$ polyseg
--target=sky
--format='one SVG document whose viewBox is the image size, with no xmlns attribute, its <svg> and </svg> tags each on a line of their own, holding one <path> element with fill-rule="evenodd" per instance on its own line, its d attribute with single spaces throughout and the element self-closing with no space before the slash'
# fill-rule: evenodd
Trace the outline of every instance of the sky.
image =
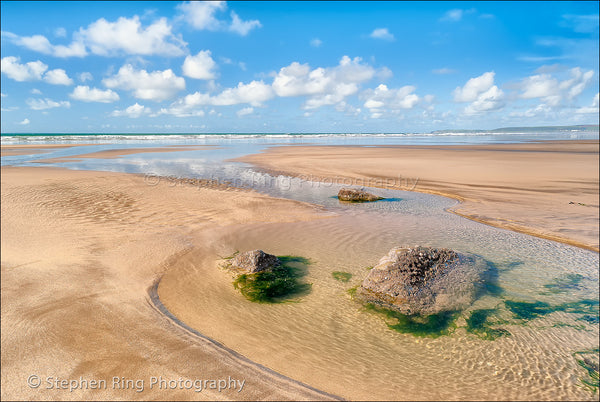
<svg viewBox="0 0 600 402">
<path fill-rule="evenodd" d="M 599 102 L 599 3 L 595 1 L 549 2 L 366 2 L 350 1 L 252 2 L 140 2 L 2 1 L 0 5 L 1 35 L 1 133 L 9 133 L 359 133 L 427 132 L 446 129 L 487 129 L 516 126 L 598 124 Z"/>
</svg>

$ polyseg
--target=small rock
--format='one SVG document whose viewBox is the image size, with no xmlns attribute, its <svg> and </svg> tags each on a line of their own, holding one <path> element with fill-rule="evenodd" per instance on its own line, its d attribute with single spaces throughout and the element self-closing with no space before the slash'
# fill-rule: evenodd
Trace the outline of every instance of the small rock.
<svg viewBox="0 0 600 402">
<path fill-rule="evenodd" d="M 281 265 L 280 260 L 274 255 L 268 254 L 261 250 L 253 250 L 238 254 L 231 262 L 232 267 L 242 269 L 250 273 L 256 273 L 270 270 L 274 267 Z"/>
<path fill-rule="evenodd" d="M 383 198 L 369 193 L 361 190 L 343 188 L 338 191 L 338 198 L 340 201 L 359 202 L 368 202 L 375 201 L 383 199 Z"/>
</svg>

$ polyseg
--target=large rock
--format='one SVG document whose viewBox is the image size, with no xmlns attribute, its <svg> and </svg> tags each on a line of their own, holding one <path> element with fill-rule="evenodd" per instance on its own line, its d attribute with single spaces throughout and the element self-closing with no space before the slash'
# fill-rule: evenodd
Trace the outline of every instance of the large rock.
<svg viewBox="0 0 600 402">
<path fill-rule="evenodd" d="M 472 303 L 483 283 L 483 276 L 488 266 L 484 260 L 473 255 L 460 253 L 451 250 L 417 246 L 412 248 L 408 247 L 395 247 L 369 272 L 356 294 L 364 301 L 405 314 L 429 315 L 445 311 L 462 310 Z"/>
<path fill-rule="evenodd" d="M 253 250 L 238 254 L 231 262 L 232 267 L 235 268 L 242 269 L 250 273 L 255 273 L 269 270 L 281 264 L 280 260 L 274 255 L 268 254 L 261 250 Z"/>
<path fill-rule="evenodd" d="M 338 199 L 342 201 L 357 202 L 366 202 L 375 201 L 383 199 L 383 198 L 369 193 L 361 190 L 343 188 L 338 191 Z"/>
</svg>

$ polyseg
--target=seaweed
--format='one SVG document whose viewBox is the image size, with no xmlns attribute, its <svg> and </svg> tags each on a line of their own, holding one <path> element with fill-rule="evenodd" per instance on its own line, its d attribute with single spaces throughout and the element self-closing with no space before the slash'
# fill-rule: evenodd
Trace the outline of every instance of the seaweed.
<svg viewBox="0 0 600 402">
<path fill-rule="evenodd" d="M 549 290 L 541 294 L 552 294 L 568 292 L 568 291 L 573 290 L 581 289 L 580 283 L 585 277 L 580 274 L 575 274 L 571 273 L 559 278 L 557 278 L 551 283 L 544 285 L 544 287 Z"/>
<path fill-rule="evenodd" d="M 511 336 L 510 332 L 501 328 L 492 328 L 490 325 L 489 317 L 497 311 L 493 309 L 480 309 L 472 311 L 470 315 L 466 320 L 467 326 L 466 328 L 468 332 L 473 334 L 484 340 L 494 340 L 504 336 Z"/>
<path fill-rule="evenodd" d="M 241 274 L 234 280 L 233 284 L 236 289 L 239 289 L 243 296 L 250 301 L 261 303 L 280 303 L 288 300 L 292 297 L 308 293 L 312 286 L 312 284 L 300 282 L 300 278 L 306 275 L 306 269 L 291 266 L 288 264 L 293 263 L 309 264 L 309 260 L 303 257 L 289 256 L 282 256 L 277 258 L 283 263 L 269 270 L 251 274 Z"/>
<path fill-rule="evenodd" d="M 373 266 L 369 266 L 365 268 L 368 272 L 369 271 L 373 269 L 375 267 Z"/>
<path fill-rule="evenodd" d="M 368 302 L 365 306 L 366 311 L 371 311 L 385 315 L 388 319 L 393 320 L 392 323 L 387 323 L 388 328 L 401 333 L 409 333 L 418 337 L 425 337 L 436 338 L 440 336 L 450 334 L 456 327 L 454 323 L 460 312 L 456 311 L 444 311 L 434 314 L 424 316 L 422 315 L 413 315 L 405 314 L 392 310 L 377 306 Z"/>
<path fill-rule="evenodd" d="M 339 271 L 335 271 L 333 272 L 332 273 L 332 277 L 336 280 L 343 282 L 347 282 L 351 279 L 353 275 L 352 274 L 348 272 Z"/>
<path fill-rule="evenodd" d="M 357 285 L 353 287 L 348 289 L 347 292 L 353 299 L 356 294 L 359 286 L 360 285 Z"/>
<path fill-rule="evenodd" d="M 583 386 L 594 394 L 597 392 L 600 385 L 599 365 L 597 360 L 600 349 L 596 348 L 595 349 L 573 352 L 573 356 L 577 359 L 577 363 L 586 371 L 586 376 L 580 379 Z M 596 361 L 592 360 L 592 356 L 596 359 Z M 577 357 L 581 355 L 581 359 Z M 590 356 L 586 357 L 586 355 L 592 355 Z"/>
<path fill-rule="evenodd" d="M 512 312 L 514 317 L 518 319 L 527 320 L 527 321 L 543 316 L 557 310 L 551 306 L 547 303 L 539 301 L 531 302 L 519 301 L 515 301 L 507 300 L 504 305 Z"/>
</svg>

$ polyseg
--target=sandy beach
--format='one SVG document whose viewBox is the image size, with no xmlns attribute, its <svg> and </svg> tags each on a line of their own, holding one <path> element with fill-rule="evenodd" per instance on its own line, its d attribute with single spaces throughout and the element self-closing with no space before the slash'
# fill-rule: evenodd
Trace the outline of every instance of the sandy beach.
<svg viewBox="0 0 600 402">
<path fill-rule="evenodd" d="M 175 258 L 198 246 L 199 233 L 216 226 L 257 222 L 301 221 L 323 217 L 321 212 L 309 205 L 291 201 L 274 199 L 248 191 L 220 190 L 161 182 L 146 183 L 142 176 L 114 173 L 42 168 L 1 167 L 2 211 L 1 243 L 2 295 L 2 400 L 153 399 L 327 399 L 327 396 L 256 365 L 227 350 L 180 327 L 157 309 L 147 292 Z M 246 380 L 243 388 L 221 390 L 205 389 L 200 392 L 188 389 L 149 389 L 151 376 L 167 379 L 227 379 Z M 56 383 L 48 390 L 47 378 L 55 379 L 106 380 L 105 389 L 57 389 Z M 111 382 L 114 376 L 145 380 L 144 389 L 114 389 Z M 32 374 L 45 381 L 38 388 L 29 387 L 27 381 Z"/>
<path fill-rule="evenodd" d="M 599 221 L 599 141 L 554 141 L 534 143 L 455 146 L 396 146 L 374 147 L 332 146 L 295 146 L 273 147 L 262 153 L 244 157 L 237 160 L 250 163 L 270 172 L 300 177 L 309 180 L 321 180 L 378 187 L 417 191 L 447 196 L 461 201 L 449 211 L 491 225 L 598 251 Z"/>
</svg>

